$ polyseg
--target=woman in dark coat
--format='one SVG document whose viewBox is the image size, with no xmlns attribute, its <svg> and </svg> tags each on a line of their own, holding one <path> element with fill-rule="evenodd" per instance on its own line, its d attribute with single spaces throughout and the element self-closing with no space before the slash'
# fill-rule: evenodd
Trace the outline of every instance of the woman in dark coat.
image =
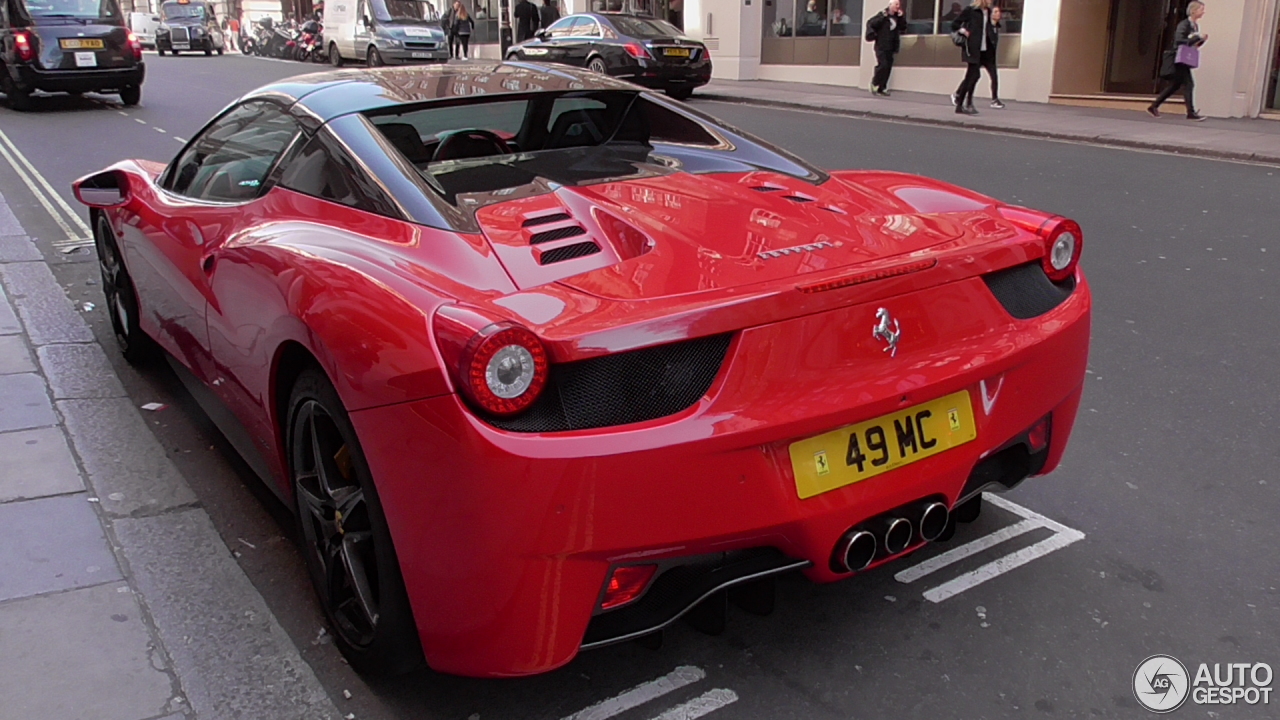
<svg viewBox="0 0 1280 720">
<path fill-rule="evenodd" d="M 1166 52 L 1162 69 L 1162 77 L 1170 78 L 1171 82 L 1146 111 L 1154 117 L 1160 117 L 1159 107 L 1179 89 L 1183 90 L 1188 120 L 1203 122 L 1204 118 L 1195 111 L 1193 100 L 1194 84 L 1192 76 L 1192 66 L 1177 61 L 1177 49 L 1182 45 L 1198 48 L 1208 40 L 1208 32 L 1199 32 L 1198 21 L 1205 13 L 1205 5 L 1197 0 L 1193 0 L 1187 7 L 1188 17 L 1177 26 L 1173 48 Z"/>
<path fill-rule="evenodd" d="M 979 114 L 973 107 L 973 94 L 981 75 L 981 66 L 984 53 L 993 52 L 997 41 L 995 29 L 990 20 L 992 0 L 973 0 L 972 4 L 951 21 L 951 31 L 964 36 L 964 42 L 960 47 L 963 59 L 967 65 L 967 70 L 964 78 L 953 97 L 956 113 L 972 115 Z"/>
</svg>

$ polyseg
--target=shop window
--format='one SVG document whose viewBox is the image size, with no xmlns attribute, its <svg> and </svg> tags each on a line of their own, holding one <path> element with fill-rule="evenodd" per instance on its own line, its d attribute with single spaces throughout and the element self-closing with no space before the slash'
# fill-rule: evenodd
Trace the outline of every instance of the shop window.
<svg viewBox="0 0 1280 720">
<path fill-rule="evenodd" d="M 831 0 L 831 10 L 829 24 L 829 36 L 834 37 L 857 37 L 861 35 L 862 15 L 862 0 Z"/>
<path fill-rule="evenodd" d="M 764 0 L 762 59 L 763 64 L 837 65 L 850 66 L 860 64 L 863 0 Z"/>
<path fill-rule="evenodd" d="M 763 24 L 765 37 L 778 38 L 788 38 L 794 36 L 794 14 L 795 4 L 794 0 L 765 0 L 764 15 L 764 20 Z"/>
<path fill-rule="evenodd" d="M 950 33 L 950 23 L 970 4 L 972 0 L 903 0 L 902 5 L 908 24 L 907 33 L 921 35 Z M 1002 32 L 1006 34 L 1015 34 L 1021 32 L 1023 8 L 1025 0 L 998 0 L 995 4 L 1001 7 L 1003 15 Z"/>
</svg>

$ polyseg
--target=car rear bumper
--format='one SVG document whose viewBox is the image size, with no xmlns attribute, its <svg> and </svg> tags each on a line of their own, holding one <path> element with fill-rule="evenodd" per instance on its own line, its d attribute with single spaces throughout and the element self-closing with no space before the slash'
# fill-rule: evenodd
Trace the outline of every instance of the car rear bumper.
<svg viewBox="0 0 1280 720">
<path fill-rule="evenodd" d="M 936 347 L 891 357 L 863 341 L 868 308 L 857 306 L 738 332 L 718 379 L 700 403 L 669 418 L 617 428 L 538 435 L 500 431 L 476 419 L 454 395 L 359 411 L 352 416 L 379 487 L 429 664 L 438 671 L 477 676 L 514 676 L 548 671 L 569 662 L 581 648 L 623 639 L 639 625 L 606 621 L 597 606 L 612 567 L 640 562 L 677 565 L 714 555 L 732 560 L 743 577 L 801 567 L 813 581 L 828 582 L 850 576 L 829 567 L 833 548 L 849 527 L 927 497 L 944 497 L 949 507 L 975 491 L 975 467 L 1018 440 L 1045 415 L 1052 416 L 1050 443 L 1025 473 L 1042 474 L 1055 468 L 1065 448 L 1080 400 L 1089 344 L 1090 294 L 1082 275 L 1073 294 L 1060 306 L 1031 321 L 1009 319 L 978 278 L 891 301 L 896 309 L 921 312 L 930 304 L 960 308 L 968 317 L 938 312 L 946 326 L 968 326 L 950 338 L 927 337 Z M 892 471 L 805 499 L 799 497 L 789 454 L 790 443 L 963 390 L 969 392 L 978 439 Z M 850 356 L 865 351 L 865 372 L 835 377 L 810 372 L 818 356 L 844 342 Z M 987 320 L 993 312 L 1002 314 L 993 333 Z M 783 338 L 813 338 L 792 348 Z"/>
<path fill-rule="evenodd" d="M 11 69 L 15 79 L 24 89 L 54 92 L 80 92 L 117 91 L 125 87 L 141 86 L 145 78 L 145 63 L 139 62 L 129 68 L 113 68 L 89 70 L 42 70 L 30 65 L 19 65 Z"/>
<path fill-rule="evenodd" d="M 614 76 L 642 86 L 655 89 L 695 88 L 707 84 L 711 78 L 711 63 L 707 61 L 685 65 L 668 65 L 656 63 L 652 61 L 644 61 L 642 65 L 625 67 Z"/>
</svg>

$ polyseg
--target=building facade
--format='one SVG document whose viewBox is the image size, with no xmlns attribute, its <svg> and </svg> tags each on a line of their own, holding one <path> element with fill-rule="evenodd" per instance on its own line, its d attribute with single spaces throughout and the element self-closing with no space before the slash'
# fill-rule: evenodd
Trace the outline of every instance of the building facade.
<svg viewBox="0 0 1280 720">
<path fill-rule="evenodd" d="M 1189 0 L 1000 0 L 1007 21 L 999 48 L 1001 94 L 1005 99 L 1073 104 L 1126 104 L 1136 106 L 1157 92 L 1159 63 Z M 712 52 L 716 77 L 739 80 L 758 79 L 867 87 L 874 68 L 874 55 L 863 37 L 865 23 L 888 3 L 880 0 L 684 0 L 684 29 L 707 43 Z M 1197 104 L 1203 114 L 1224 117 L 1255 116 L 1280 109 L 1276 85 L 1280 62 L 1280 0 L 1209 0 L 1200 28 L 1210 35 L 1195 76 Z M 949 22 L 968 0 L 902 0 L 910 35 L 904 36 L 890 88 L 945 94 L 953 91 L 963 75 L 963 65 L 949 37 Z M 985 76 L 977 93 L 987 93 Z"/>
</svg>

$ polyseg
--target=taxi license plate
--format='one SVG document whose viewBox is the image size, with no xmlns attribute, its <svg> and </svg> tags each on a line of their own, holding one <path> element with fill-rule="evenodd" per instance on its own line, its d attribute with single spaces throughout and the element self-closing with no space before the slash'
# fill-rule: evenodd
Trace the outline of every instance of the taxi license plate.
<svg viewBox="0 0 1280 720">
<path fill-rule="evenodd" d="M 190 43 L 185 43 L 175 42 L 171 44 L 173 50 L 190 50 Z"/>
<path fill-rule="evenodd" d="M 805 499 L 872 477 L 940 453 L 975 439 L 976 430 L 970 397 L 967 391 L 961 391 L 941 398 L 791 444 L 789 450 L 799 497 Z"/>
<path fill-rule="evenodd" d="M 63 38 L 59 40 L 60 48 L 66 50 L 99 50 L 104 49 L 104 41 L 99 39 Z"/>
<path fill-rule="evenodd" d="M 415 59 L 426 59 L 431 57 L 431 53 L 425 52 L 412 52 L 411 57 Z"/>
<path fill-rule="evenodd" d="M 683 57 L 688 58 L 691 54 L 690 49 L 686 48 L 664 48 L 663 51 L 664 56 L 673 57 Z"/>
</svg>

